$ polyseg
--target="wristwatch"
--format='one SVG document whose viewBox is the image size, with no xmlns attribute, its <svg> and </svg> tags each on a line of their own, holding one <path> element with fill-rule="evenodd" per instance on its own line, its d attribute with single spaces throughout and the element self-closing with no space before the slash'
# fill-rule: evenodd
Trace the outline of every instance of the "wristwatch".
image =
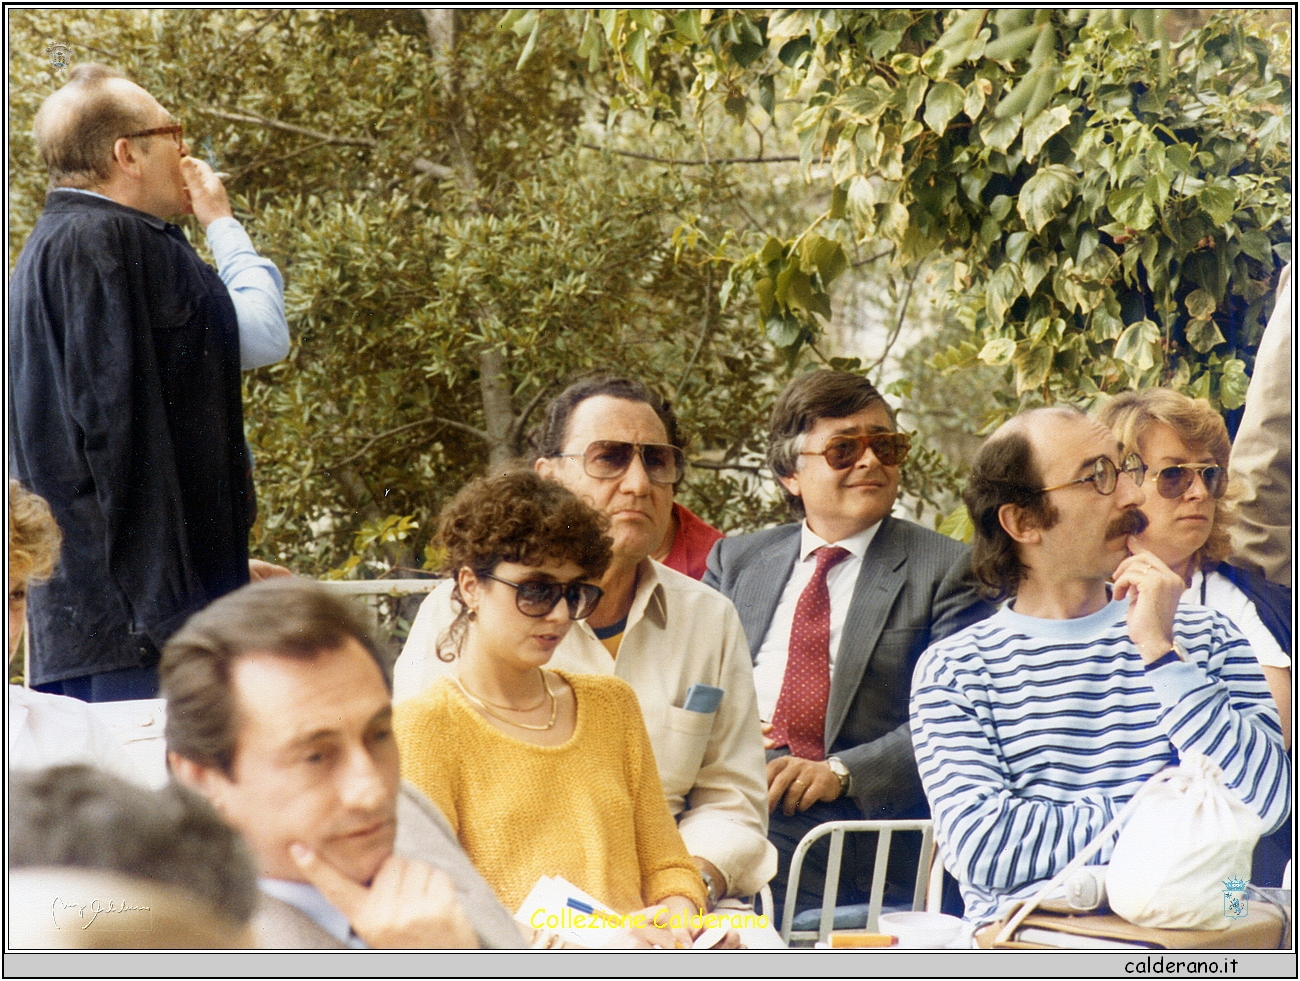
<svg viewBox="0 0 1300 981">
<path fill-rule="evenodd" d="M 826 762 L 833 773 L 839 778 L 840 784 L 840 797 L 846 796 L 849 792 L 851 787 L 851 774 L 847 767 L 838 756 L 832 756 L 827 758 Z"/>
<path fill-rule="evenodd" d="M 722 898 L 720 886 L 708 872 L 701 869 L 700 872 L 701 877 L 706 887 L 708 904 L 711 911 Z"/>
</svg>

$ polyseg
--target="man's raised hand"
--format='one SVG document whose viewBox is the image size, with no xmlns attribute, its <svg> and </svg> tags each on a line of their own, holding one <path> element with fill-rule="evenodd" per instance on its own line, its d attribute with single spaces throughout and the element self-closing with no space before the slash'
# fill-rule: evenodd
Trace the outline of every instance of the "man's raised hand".
<svg viewBox="0 0 1300 981">
<path fill-rule="evenodd" d="M 480 947 L 479 940 L 458 902 L 452 881 L 445 873 L 424 863 L 391 855 L 385 860 L 369 887 L 358 884 L 344 876 L 307 846 L 296 843 L 290 847 L 291 856 L 305 876 L 348 920 L 354 932 L 373 949 L 438 948 L 459 949 Z"/>
</svg>

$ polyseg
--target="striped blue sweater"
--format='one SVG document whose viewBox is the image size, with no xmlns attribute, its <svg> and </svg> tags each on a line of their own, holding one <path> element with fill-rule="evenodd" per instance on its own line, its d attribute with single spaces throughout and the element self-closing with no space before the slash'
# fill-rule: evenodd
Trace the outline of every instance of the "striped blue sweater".
<svg viewBox="0 0 1300 981">
<path fill-rule="evenodd" d="M 911 728 L 916 757 L 945 864 L 960 881 L 968 919 L 981 923 L 997 919 L 1003 900 L 1027 896 L 1058 871 L 1101 830 L 1148 777 L 1177 761 L 1179 751 L 1201 752 L 1222 768 L 1227 785 L 1273 829 L 1283 821 L 1291 805 L 1291 766 L 1283 747 L 1276 710 L 1252 649 L 1224 616 L 1201 606 L 1179 606 L 1174 629 L 1191 660 L 1147 670 L 1126 631 L 1127 602 L 1112 602 L 1092 616 L 1065 621 L 1025 617 L 1005 606 L 993 616 L 930 646 L 916 665 L 911 698 Z M 1109 844 L 1094 861 L 1109 861 Z"/>
</svg>

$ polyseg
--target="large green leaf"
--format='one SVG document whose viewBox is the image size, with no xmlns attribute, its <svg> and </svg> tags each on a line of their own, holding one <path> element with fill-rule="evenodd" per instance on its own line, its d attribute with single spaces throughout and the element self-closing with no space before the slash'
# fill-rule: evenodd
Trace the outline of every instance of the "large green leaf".
<svg viewBox="0 0 1300 981">
<path fill-rule="evenodd" d="M 1144 319 L 1132 324 L 1123 331 L 1115 345 L 1114 358 L 1126 366 L 1139 372 L 1150 369 L 1155 363 L 1155 348 L 1161 338 L 1158 326 L 1152 322 Z"/>
<path fill-rule="evenodd" d="M 1024 345 L 1027 349 L 1013 359 L 1016 367 L 1016 390 L 1018 395 L 1041 388 L 1050 373 L 1055 353 L 1054 349 L 1048 344 Z"/>
<path fill-rule="evenodd" d="M 1070 110 L 1065 106 L 1058 106 L 1050 110 L 1039 114 L 1025 125 L 1022 143 L 1027 161 L 1032 163 L 1048 139 L 1068 125 L 1070 120 Z"/>
<path fill-rule="evenodd" d="M 1059 165 L 1050 165 L 1042 168 L 1027 181 L 1020 191 L 1018 202 L 1018 211 L 1028 227 L 1035 233 L 1040 232 L 1046 224 L 1062 212 L 1073 196 L 1078 176 L 1069 168 Z"/>
<path fill-rule="evenodd" d="M 927 126 L 940 136 L 944 134 L 948 124 L 963 108 L 966 94 L 960 86 L 948 81 L 940 81 L 931 86 L 925 100 L 924 120 Z"/>
<path fill-rule="evenodd" d="M 1013 262 L 1004 262 L 993 274 L 989 280 L 986 293 L 986 309 L 991 327 L 1001 327 L 1007 311 L 1023 291 L 1023 284 L 1019 271 Z"/>
<path fill-rule="evenodd" d="M 1197 352 L 1206 353 L 1219 344 L 1225 343 L 1225 339 L 1214 321 L 1209 319 L 1192 319 L 1186 324 L 1185 333 L 1188 342 Z"/>
<path fill-rule="evenodd" d="M 1233 358 L 1226 361 L 1223 366 L 1223 372 L 1220 379 L 1219 398 L 1222 407 L 1227 410 L 1237 409 L 1245 404 L 1248 387 L 1249 379 L 1245 372 L 1245 365 L 1241 360 Z"/>
</svg>

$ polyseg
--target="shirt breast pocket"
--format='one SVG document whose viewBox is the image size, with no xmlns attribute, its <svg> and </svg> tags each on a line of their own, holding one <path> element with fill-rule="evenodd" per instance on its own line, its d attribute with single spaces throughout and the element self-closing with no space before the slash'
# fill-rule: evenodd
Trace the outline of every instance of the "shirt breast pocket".
<svg viewBox="0 0 1300 981">
<path fill-rule="evenodd" d="M 661 744 L 654 747 L 664 789 L 668 796 L 686 796 L 695 783 L 711 734 L 716 712 L 702 713 L 668 705 L 665 709 L 665 722 Z"/>
</svg>

